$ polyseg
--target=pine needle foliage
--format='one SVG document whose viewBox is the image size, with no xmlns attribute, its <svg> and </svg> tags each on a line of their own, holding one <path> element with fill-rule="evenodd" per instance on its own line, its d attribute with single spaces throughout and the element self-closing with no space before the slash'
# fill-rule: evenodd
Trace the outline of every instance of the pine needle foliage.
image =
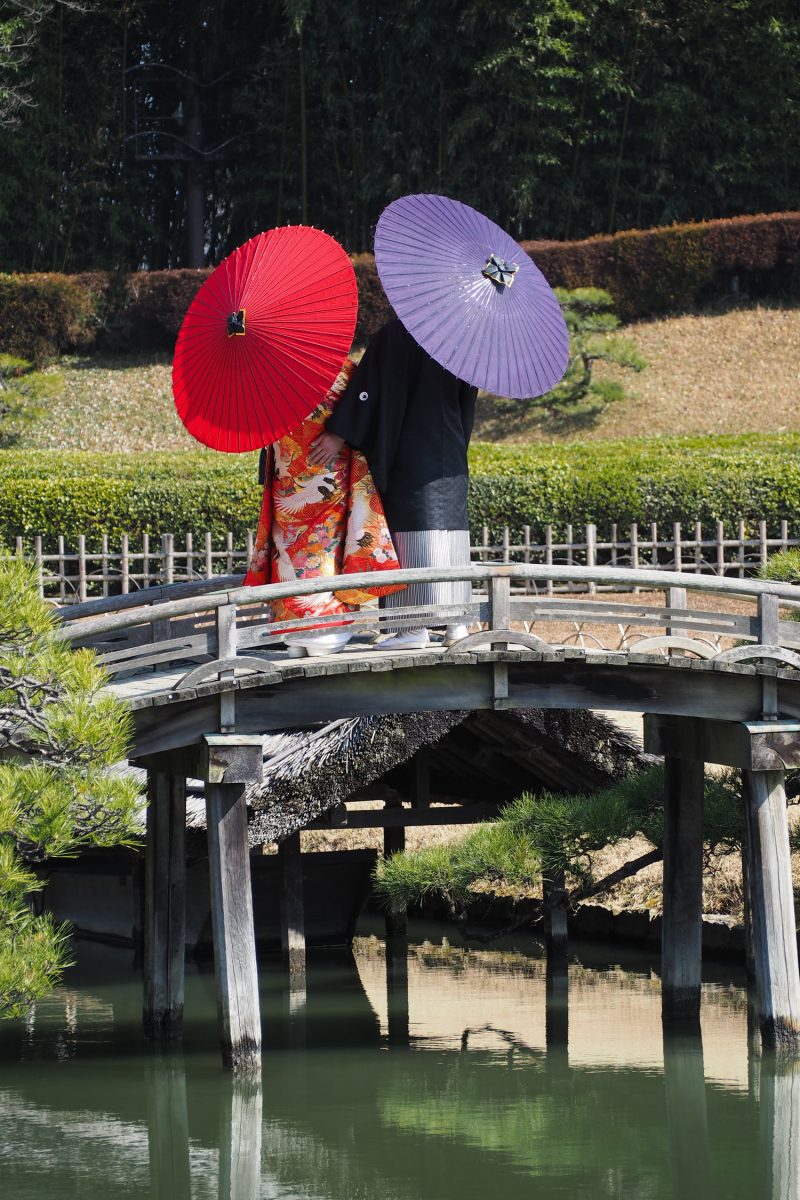
<svg viewBox="0 0 800 1200">
<path fill-rule="evenodd" d="M 614 312 L 614 300 L 606 290 L 590 287 L 571 289 L 556 288 L 555 292 L 561 306 L 570 336 L 570 356 L 564 378 L 539 401 L 552 414 L 580 411 L 586 416 L 600 413 L 609 403 L 626 398 L 626 389 L 619 380 L 596 379 L 593 372 L 596 362 L 606 362 L 638 372 L 645 368 L 646 362 L 631 340 L 616 334 L 621 322 Z"/>
<path fill-rule="evenodd" d="M 102 690 L 107 680 L 90 650 L 74 651 L 58 637 L 55 614 L 39 596 L 34 568 L 17 557 L 0 559 L 0 1017 L 17 1017 L 56 983 L 69 958 L 69 930 L 32 910 L 28 899 L 43 885 L 28 864 L 75 854 L 82 846 L 131 844 L 136 838 L 136 818 L 143 802 L 138 782 L 108 770 L 126 756 L 131 733 L 130 714 L 121 702 Z"/>
<path fill-rule="evenodd" d="M 545 791 L 535 795 L 526 792 L 510 804 L 495 822 L 477 827 L 459 842 L 398 853 L 376 866 L 375 892 L 386 907 L 401 913 L 434 897 L 445 901 L 454 916 L 462 914 L 477 885 L 498 885 L 515 890 L 530 889 L 538 883 L 540 876 L 566 871 L 573 901 L 598 885 L 593 868 L 596 852 L 640 834 L 659 850 L 664 839 L 663 767 L 652 767 L 591 795 L 566 795 Z M 707 854 L 740 847 L 744 833 L 742 804 L 734 774 L 707 778 L 705 788 L 705 845 Z M 636 862 L 630 862 L 630 874 L 636 874 Z"/>
</svg>

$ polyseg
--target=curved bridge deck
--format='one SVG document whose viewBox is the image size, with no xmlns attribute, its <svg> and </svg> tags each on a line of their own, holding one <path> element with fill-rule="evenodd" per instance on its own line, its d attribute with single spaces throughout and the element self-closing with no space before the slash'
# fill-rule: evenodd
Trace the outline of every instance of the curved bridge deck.
<svg viewBox="0 0 800 1200">
<path fill-rule="evenodd" d="M 663 977 L 665 1019 L 697 1021 L 699 1015 L 703 840 L 703 767 L 707 760 L 741 768 L 746 811 L 749 900 L 762 1032 L 767 1044 L 795 1052 L 800 1044 L 800 990 L 783 771 L 800 763 L 800 635 L 798 590 L 787 584 L 630 569 L 476 564 L 464 568 L 400 571 L 243 588 L 234 577 L 93 601 L 62 612 L 62 635 L 76 646 L 93 646 L 134 713 L 135 739 L 132 756 L 148 769 L 149 784 L 145 937 L 146 1025 L 155 1036 L 173 1036 L 180 1025 L 183 1000 L 182 931 L 186 775 L 205 780 L 216 966 L 224 1061 L 235 1068 L 252 1069 L 260 1054 L 260 1026 L 248 855 L 246 790 L 261 778 L 264 733 L 362 714 L 513 707 L 624 710 L 645 713 L 645 748 L 665 756 Z M 276 598 L 423 580 L 472 582 L 475 598 L 463 607 L 362 609 L 351 616 L 270 623 L 268 603 Z M 370 645 L 379 633 L 401 627 L 436 627 L 464 621 L 474 632 L 450 649 L 436 640 L 424 650 L 391 651 Z M 302 902 L 298 837 L 284 848 L 286 899 L 285 947 L 290 964 L 302 962 Z M 345 653 L 324 658 L 290 659 L 283 638 L 289 633 L 346 623 L 354 636 Z"/>
<path fill-rule="evenodd" d="M 355 638 L 343 653 L 320 658 L 290 659 L 281 638 L 286 632 L 342 626 L 341 617 L 270 623 L 265 605 L 272 599 L 331 590 L 331 578 L 257 588 L 221 587 L 214 580 L 92 602 L 64 611 L 64 635 L 78 645 L 93 645 L 136 714 L 136 756 L 174 748 L 216 730 L 258 733 L 346 716 L 420 710 L 495 707 L 602 708 L 737 721 L 777 716 L 800 717 L 800 624 L 788 618 L 800 608 L 791 585 L 620 569 L 555 568 L 487 564 L 458 569 L 384 573 L 380 581 L 468 579 L 485 591 L 467 606 L 432 610 L 412 606 L 383 615 L 367 608 L 347 619 Z M 384 651 L 370 641 L 389 621 L 409 627 L 463 620 L 479 630 L 450 650 L 435 641 L 424 650 Z M 624 599 L 574 593 L 552 596 L 513 592 L 514 587 L 535 588 L 550 583 L 596 589 L 603 586 L 641 589 Z M 374 576 L 351 576 L 341 580 L 349 588 L 375 583 Z M 666 603 L 645 603 L 640 591 L 660 592 Z"/>
</svg>

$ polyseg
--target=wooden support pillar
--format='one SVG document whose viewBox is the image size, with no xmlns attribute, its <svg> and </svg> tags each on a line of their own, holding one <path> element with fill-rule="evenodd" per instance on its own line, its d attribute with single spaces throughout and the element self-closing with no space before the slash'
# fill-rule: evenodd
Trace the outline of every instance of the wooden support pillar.
<svg viewBox="0 0 800 1200">
<path fill-rule="evenodd" d="M 566 970 L 568 951 L 568 928 L 567 899 L 565 883 L 565 874 L 563 870 L 555 870 L 544 873 L 542 882 L 543 894 L 545 945 L 548 964 L 559 971 Z"/>
<path fill-rule="evenodd" d="M 386 939 L 386 963 L 388 1030 L 388 1040 L 391 1045 L 407 1046 L 409 1041 L 408 956 L 408 939 L 407 918 L 405 913 L 397 913 L 387 910 L 385 917 Z M 384 829 L 384 858 L 405 849 L 405 827 L 398 826 Z"/>
<path fill-rule="evenodd" d="M 263 769 L 263 743 L 261 737 L 232 734 L 204 736 L 202 773 L 205 783 L 209 861 L 210 892 L 219 1026 L 224 1065 L 237 1072 L 254 1072 L 260 1069 L 261 1029 L 247 820 L 246 785 L 261 780 Z"/>
<path fill-rule="evenodd" d="M 185 840 L 186 818 L 186 790 L 184 777 L 148 770 L 148 805 L 146 821 L 144 943 L 144 1027 L 146 1036 L 156 1039 L 176 1039 L 181 1037 L 183 1020 L 186 891 Z"/>
<path fill-rule="evenodd" d="M 681 759 L 667 754 L 665 761 L 664 862 L 662 944 L 662 1017 L 665 1024 L 678 1023 L 699 1026 L 702 950 L 702 896 L 704 765 L 702 761 Z"/>
<path fill-rule="evenodd" d="M 304 976 L 306 968 L 306 955 L 304 921 L 303 882 L 300 831 L 290 834 L 279 846 L 278 852 L 281 869 L 281 896 L 280 901 L 282 946 L 283 958 L 292 976 Z"/>
<path fill-rule="evenodd" d="M 224 1066 L 240 1072 L 255 1071 L 260 1067 L 261 1038 L 260 1015 L 245 793 L 245 785 L 206 783 L 206 794 L 212 922 L 220 1034 Z"/>
<path fill-rule="evenodd" d="M 795 1055 L 800 1051 L 800 986 L 784 776 L 784 771 L 746 771 L 742 773 L 747 820 L 748 872 L 753 942 L 760 1026 L 763 1044 L 779 1053 Z"/>
<path fill-rule="evenodd" d="M 393 953 L 398 953 L 404 956 L 407 954 L 407 917 L 405 913 L 397 913 L 387 910 L 385 916 L 387 956 L 391 947 Z M 384 859 L 405 849 L 405 828 L 401 826 L 384 828 Z"/>
<path fill-rule="evenodd" d="M 260 1076 L 245 1080 L 233 1078 L 228 1093 L 222 1099 L 221 1111 L 218 1200 L 252 1200 L 260 1195 L 262 1140 L 262 1086 Z"/>
</svg>

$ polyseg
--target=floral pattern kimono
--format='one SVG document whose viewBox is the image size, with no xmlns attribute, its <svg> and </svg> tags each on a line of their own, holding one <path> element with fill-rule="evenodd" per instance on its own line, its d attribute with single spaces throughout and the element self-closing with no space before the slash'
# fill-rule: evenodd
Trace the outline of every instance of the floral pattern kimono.
<svg viewBox="0 0 800 1200">
<path fill-rule="evenodd" d="M 397 569 L 399 564 L 386 523 L 382 503 L 363 455 L 345 446 L 335 462 L 316 468 L 306 460 L 310 446 L 322 432 L 353 372 L 355 363 L 347 359 L 329 393 L 302 425 L 268 447 L 263 499 L 253 553 L 244 584 L 254 586 L 321 576 Z M 272 601 L 272 620 L 283 621 L 312 616 L 346 613 L 378 596 L 397 591 L 398 587 L 375 587 L 368 590 L 346 589 Z"/>
</svg>

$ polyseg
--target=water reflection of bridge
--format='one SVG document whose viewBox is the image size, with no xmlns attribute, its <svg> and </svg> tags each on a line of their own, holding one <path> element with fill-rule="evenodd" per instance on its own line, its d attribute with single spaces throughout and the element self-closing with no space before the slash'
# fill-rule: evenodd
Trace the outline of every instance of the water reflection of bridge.
<svg viewBox="0 0 800 1200">
<path fill-rule="evenodd" d="M 747 996 L 726 974 L 703 985 L 703 1036 L 661 1036 L 659 997 L 646 959 L 621 973 L 595 949 L 592 965 L 573 963 L 557 1003 L 546 986 L 545 962 L 517 953 L 462 954 L 419 943 L 411 947 L 406 1038 L 391 1038 L 387 1018 L 395 1003 L 387 991 L 383 947 L 373 944 L 353 959 L 320 957 L 310 965 L 306 1005 L 291 1007 L 285 981 L 275 971 L 261 990 L 270 1050 L 262 1075 L 221 1077 L 202 1049 L 202 1028 L 188 1028 L 186 1052 L 142 1055 L 136 989 L 107 982 L 67 987 L 42 1004 L 18 1034 L 22 1065 L 14 1067 L 8 1030 L 0 1040 L 5 1064 L 0 1092 L 5 1185 L 18 1200 L 42 1196 L 58 1160 L 62 1192 L 87 1197 L 149 1195 L 157 1200 L 252 1200 L 259 1196 L 435 1200 L 496 1194 L 498 1179 L 508 1200 L 531 1196 L 620 1196 L 798 1200 L 800 1076 L 795 1067 L 761 1055 L 755 1039 L 744 1057 Z M 201 1026 L 215 1017 L 201 978 L 188 976 L 189 1004 Z M 594 1021 L 575 1019 L 581 1009 L 594 1014 Z M 621 1018 L 629 1036 L 614 1033 Z"/>
<path fill-rule="evenodd" d="M 247 843 L 246 793 L 261 778 L 263 733 L 347 716 L 412 711 L 527 708 L 592 709 L 645 712 L 646 747 L 666 757 L 666 799 L 664 856 L 663 1011 L 666 1022 L 698 1022 L 700 990 L 703 772 L 706 761 L 741 769 L 747 806 L 748 891 L 761 1030 L 767 1045 L 795 1053 L 800 1035 L 800 995 L 784 784 L 784 769 L 800 764 L 800 627 L 791 618 L 798 605 L 793 587 L 759 581 L 611 569 L 482 564 L 468 568 L 386 573 L 381 583 L 419 579 L 467 579 L 484 590 L 462 608 L 392 610 L 392 621 L 433 626 L 461 618 L 479 629 L 450 650 L 438 643 L 424 650 L 387 653 L 369 647 L 365 638 L 379 623 L 379 615 L 366 609 L 351 619 L 356 637 L 349 652 L 327 659 L 290 659 L 278 640 L 287 627 L 266 621 L 265 601 L 331 589 L 331 578 L 245 590 L 230 580 L 152 589 L 150 593 L 98 600 L 64 611 L 64 637 L 96 648 L 133 710 L 136 730 L 133 759 L 149 771 L 146 907 L 146 1021 L 154 1036 L 178 1036 L 183 1012 L 184 837 L 186 777 L 205 781 L 218 997 L 225 1062 L 252 1070 L 260 1055 L 261 1033 Z M 285 946 L 295 968 L 303 969 L 303 922 L 297 838 L 284 845 Z M 384 810 L 387 849 L 402 845 L 402 824 L 438 823 L 442 815 L 425 797 L 424 780 L 414 810 Z M 370 576 L 348 576 L 341 583 L 349 589 L 370 585 Z M 548 585 L 574 589 L 555 596 L 536 592 Z M 393 926 L 393 944 L 402 952 L 402 931 Z M 357 826 L 358 814 L 349 812 L 347 826 Z M 320 625 L 318 617 L 291 625 Z M 614 629 L 613 646 L 602 639 Z"/>
</svg>

